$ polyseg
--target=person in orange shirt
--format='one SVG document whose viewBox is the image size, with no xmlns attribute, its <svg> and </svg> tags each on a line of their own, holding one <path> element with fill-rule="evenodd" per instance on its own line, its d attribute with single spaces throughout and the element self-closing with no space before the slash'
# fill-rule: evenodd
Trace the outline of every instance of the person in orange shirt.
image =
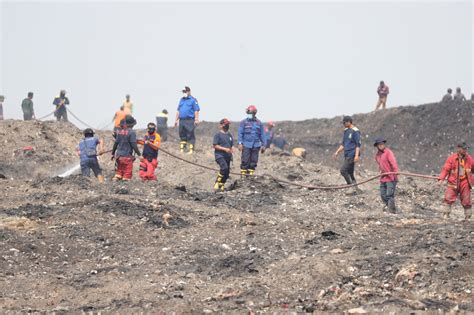
<svg viewBox="0 0 474 315">
<path fill-rule="evenodd" d="M 113 119 L 114 123 L 114 133 L 115 135 L 117 131 L 122 128 L 122 122 L 126 117 L 126 113 L 124 110 L 124 106 L 121 106 L 119 111 L 116 112 Z"/>
<path fill-rule="evenodd" d="M 137 140 L 138 144 L 144 145 L 142 157 L 144 158 L 140 160 L 140 166 L 139 175 L 142 180 L 157 180 L 155 173 L 155 171 L 158 165 L 157 158 L 161 140 L 159 135 L 156 131 L 156 126 L 153 122 L 149 122 L 147 126 L 147 132 L 142 140 Z"/>
</svg>

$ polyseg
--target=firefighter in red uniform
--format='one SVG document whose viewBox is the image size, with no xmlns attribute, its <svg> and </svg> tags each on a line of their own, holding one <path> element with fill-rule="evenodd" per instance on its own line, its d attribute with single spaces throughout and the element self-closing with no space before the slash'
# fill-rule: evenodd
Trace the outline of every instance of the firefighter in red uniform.
<svg viewBox="0 0 474 315">
<path fill-rule="evenodd" d="M 151 122 L 147 126 L 147 133 L 144 137 L 144 140 L 139 140 L 138 143 L 144 145 L 143 152 L 143 158 L 140 163 L 140 168 L 139 175 L 141 179 L 146 180 L 157 180 L 155 173 L 155 171 L 158 165 L 157 159 L 158 155 L 158 150 L 160 146 L 161 141 L 160 136 L 156 131 L 156 125 Z"/>
<path fill-rule="evenodd" d="M 474 170 L 474 158 L 467 153 L 468 146 L 465 142 L 457 145 L 458 149 L 457 152 L 448 157 L 438 179 L 441 184 L 446 177 L 448 182 L 445 194 L 445 202 L 447 206 L 444 212 L 444 217 L 448 219 L 451 212 L 452 204 L 456 201 L 458 194 L 465 212 L 465 220 L 469 220 L 472 215 L 472 203 L 471 190 L 474 183 L 472 173 Z"/>
</svg>

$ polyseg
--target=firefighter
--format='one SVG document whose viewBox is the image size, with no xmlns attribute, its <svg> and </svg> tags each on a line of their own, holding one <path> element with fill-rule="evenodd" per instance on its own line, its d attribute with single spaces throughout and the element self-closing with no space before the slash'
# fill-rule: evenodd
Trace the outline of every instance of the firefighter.
<svg viewBox="0 0 474 315">
<path fill-rule="evenodd" d="M 232 136 L 229 131 L 230 123 L 228 119 L 225 118 L 220 121 L 219 126 L 219 133 L 216 134 L 213 139 L 213 147 L 215 151 L 215 159 L 220 168 L 214 186 L 214 191 L 224 191 L 225 183 L 229 177 L 233 151 L 234 140 Z"/>
<path fill-rule="evenodd" d="M 255 105 L 251 105 L 246 108 L 247 118 L 241 121 L 238 131 L 238 147 L 241 152 L 241 176 L 253 175 L 257 166 L 259 158 L 259 152 L 264 153 L 265 151 L 266 141 L 263 123 L 256 117 L 257 109 Z"/>
<path fill-rule="evenodd" d="M 139 156 L 141 161 L 143 159 L 139 150 L 137 144 L 136 134 L 133 128 L 136 123 L 135 119 L 131 116 L 127 115 L 124 121 L 123 129 L 118 130 L 114 145 L 112 151 L 112 160 L 116 159 L 116 170 L 114 180 L 121 180 L 128 181 L 132 179 L 133 171 L 133 163 L 135 159 L 133 152 L 135 152 L 137 156 Z"/>
<path fill-rule="evenodd" d="M 191 95 L 191 89 L 186 86 L 182 91 L 183 95 L 179 103 L 177 110 L 175 121 L 175 126 L 179 126 L 180 147 L 180 151 L 184 152 L 187 146 L 188 149 L 188 154 L 193 154 L 195 149 L 195 128 L 199 123 L 199 116 L 200 108 L 197 99 Z"/>
<path fill-rule="evenodd" d="M 101 155 L 104 150 L 104 141 L 94 136 L 94 132 L 92 129 L 88 128 L 84 130 L 84 139 L 80 141 L 80 142 L 77 148 L 77 153 L 80 158 L 80 164 L 82 175 L 88 177 L 90 176 L 91 169 L 100 183 L 104 183 L 104 178 L 97 157 L 99 155 Z M 97 147 L 99 147 L 99 152 L 97 152 Z"/>
<path fill-rule="evenodd" d="M 160 135 L 156 131 L 156 127 L 155 123 L 151 122 L 147 126 L 147 132 L 145 135 L 143 140 L 139 140 L 138 143 L 143 145 L 143 154 L 142 152 L 143 160 L 141 158 L 139 175 L 141 179 L 146 180 L 156 180 L 155 171 L 158 165 L 157 159 L 158 157 L 158 150 L 160 146 Z"/>
</svg>

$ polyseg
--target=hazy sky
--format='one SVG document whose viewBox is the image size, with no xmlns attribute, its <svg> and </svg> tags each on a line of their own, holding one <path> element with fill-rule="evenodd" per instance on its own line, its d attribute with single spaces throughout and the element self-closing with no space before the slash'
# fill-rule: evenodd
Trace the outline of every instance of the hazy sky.
<svg viewBox="0 0 474 315">
<path fill-rule="evenodd" d="M 40 116 L 53 110 L 52 99 L 62 89 L 66 89 L 71 102 L 70 109 L 82 119 L 97 127 L 103 127 L 122 103 L 125 93 L 130 93 L 136 107 L 135 115 L 141 127 L 164 107 L 174 114 L 183 87 L 188 84 L 201 106 L 201 119 L 216 121 L 225 116 L 235 121 L 244 117 L 244 108 L 251 103 L 258 106 L 260 119 L 299 120 L 373 110 L 377 99 L 376 88 L 381 78 L 391 87 L 388 106 L 415 104 L 438 101 L 449 87 L 460 86 L 468 97 L 473 90 L 473 5 L 471 1 L 450 2 L 299 2 L 220 3 L 212 2 L 169 3 L 163 2 L 24 2 L 2 1 L 0 7 L 0 93 L 6 96 L 4 108 L 6 117 L 22 118 L 20 104 L 28 91 L 34 91 L 35 112 Z"/>
</svg>

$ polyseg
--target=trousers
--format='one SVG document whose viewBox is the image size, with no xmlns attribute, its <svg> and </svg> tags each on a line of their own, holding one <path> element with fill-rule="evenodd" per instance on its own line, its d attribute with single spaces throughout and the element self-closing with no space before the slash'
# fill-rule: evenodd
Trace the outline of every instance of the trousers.
<svg viewBox="0 0 474 315">
<path fill-rule="evenodd" d="M 257 166 L 259 158 L 260 147 L 255 148 L 251 148 L 243 147 L 241 158 L 241 169 L 244 170 L 255 170 Z"/>
</svg>

